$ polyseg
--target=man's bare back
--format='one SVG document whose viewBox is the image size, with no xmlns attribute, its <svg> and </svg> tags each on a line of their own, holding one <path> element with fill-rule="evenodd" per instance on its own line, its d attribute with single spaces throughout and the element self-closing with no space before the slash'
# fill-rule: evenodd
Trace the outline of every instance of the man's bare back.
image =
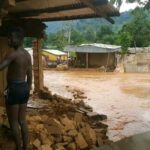
<svg viewBox="0 0 150 150">
<path fill-rule="evenodd" d="M 14 59 L 10 64 L 8 67 L 7 80 L 8 82 L 13 81 L 19 80 L 21 81 L 25 81 L 28 69 L 30 67 L 31 63 L 31 59 L 30 55 L 27 51 L 22 48 L 18 50 L 13 52 Z"/>
</svg>

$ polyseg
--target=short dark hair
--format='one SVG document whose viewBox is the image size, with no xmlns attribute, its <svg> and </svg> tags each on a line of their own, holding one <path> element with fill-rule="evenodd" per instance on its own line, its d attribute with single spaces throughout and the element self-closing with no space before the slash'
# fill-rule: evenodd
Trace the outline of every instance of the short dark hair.
<svg viewBox="0 0 150 150">
<path fill-rule="evenodd" d="M 19 38 L 22 39 L 23 39 L 25 34 L 23 28 L 19 27 L 15 27 L 10 30 L 10 35 L 12 33 L 16 33 Z"/>
</svg>

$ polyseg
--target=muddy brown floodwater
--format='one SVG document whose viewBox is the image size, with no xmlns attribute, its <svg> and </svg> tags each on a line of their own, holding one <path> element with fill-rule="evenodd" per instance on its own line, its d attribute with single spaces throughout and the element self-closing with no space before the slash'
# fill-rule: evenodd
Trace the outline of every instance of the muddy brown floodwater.
<svg viewBox="0 0 150 150">
<path fill-rule="evenodd" d="M 132 135 L 150 130 L 150 74 L 134 74 L 112 73 L 103 73 L 96 71 L 91 70 L 85 71 L 80 70 L 72 71 L 54 71 L 44 71 L 44 80 L 45 86 L 49 87 L 52 93 L 56 93 L 66 97 L 72 98 L 72 94 L 70 91 L 75 89 L 83 91 L 87 97 L 85 100 L 89 105 L 93 107 L 93 110 L 101 114 L 105 114 L 109 117 L 106 123 L 109 125 L 108 135 L 111 140 L 116 141 L 120 139 L 125 138 Z"/>
</svg>

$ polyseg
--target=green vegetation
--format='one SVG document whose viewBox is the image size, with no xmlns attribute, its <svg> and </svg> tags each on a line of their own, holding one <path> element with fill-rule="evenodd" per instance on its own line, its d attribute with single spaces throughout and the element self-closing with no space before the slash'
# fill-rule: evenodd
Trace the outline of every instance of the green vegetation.
<svg viewBox="0 0 150 150">
<path fill-rule="evenodd" d="M 73 45 L 79 45 L 83 43 L 101 43 L 108 44 L 121 45 L 122 47 L 122 52 L 123 54 L 128 52 L 128 47 L 145 47 L 150 46 L 150 22 L 149 18 L 148 11 L 143 8 L 138 8 L 131 12 L 130 13 L 130 17 L 125 17 L 124 15 L 124 18 L 131 18 L 128 21 L 121 25 L 120 24 L 112 25 L 107 23 L 107 24 L 102 23 L 102 25 L 99 24 L 97 19 L 96 21 L 95 19 L 95 23 L 86 21 L 86 25 L 85 23 L 82 27 L 80 23 L 75 26 L 69 23 L 62 29 L 54 33 L 47 33 L 47 38 L 43 43 L 43 47 L 53 48 L 63 50 L 65 46 L 70 44 Z M 32 39 L 27 39 L 25 45 L 25 46 L 29 44 L 29 41 Z M 84 22 L 83 20 L 79 23 Z"/>
</svg>

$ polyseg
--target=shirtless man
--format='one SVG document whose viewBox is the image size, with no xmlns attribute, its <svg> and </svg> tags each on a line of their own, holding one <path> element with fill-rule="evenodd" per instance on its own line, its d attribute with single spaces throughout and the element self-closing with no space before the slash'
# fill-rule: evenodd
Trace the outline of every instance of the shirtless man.
<svg viewBox="0 0 150 150">
<path fill-rule="evenodd" d="M 32 71 L 31 58 L 28 52 L 22 47 L 24 35 L 24 33 L 22 29 L 18 27 L 19 28 L 14 28 L 11 32 L 9 36 L 9 40 L 8 42 L 10 47 L 14 49 L 13 53 L 8 54 L 10 55 L 0 63 L 0 70 L 4 69 L 4 68 L 8 67 L 7 78 L 7 83 L 8 85 L 6 91 L 7 91 L 5 96 L 6 98 L 6 106 L 7 114 L 9 122 L 14 138 L 17 150 L 27 150 L 28 140 L 28 131 L 26 119 L 26 114 L 27 102 L 29 98 L 29 93 L 31 88 L 32 80 Z M 21 135 L 22 135 L 22 141 L 20 136 Z M 21 130 L 21 134 L 20 133 L 20 128 Z M 22 144 L 23 141 L 23 146 Z"/>
</svg>

